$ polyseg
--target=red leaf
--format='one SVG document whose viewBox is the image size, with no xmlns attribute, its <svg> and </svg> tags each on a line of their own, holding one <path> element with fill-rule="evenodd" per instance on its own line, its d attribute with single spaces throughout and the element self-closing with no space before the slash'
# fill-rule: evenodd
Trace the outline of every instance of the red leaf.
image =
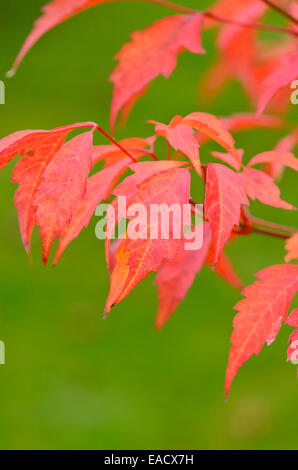
<svg viewBox="0 0 298 470">
<path fill-rule="evenodd" d="M 249 197 L 253 200 L 257 199 L 263 203 L 269 205 L 279 208 L 287 209 L 290 210 L 295 208 L 292 205 L 284 201 L 280 197 L 280 191 L 278 187 L 274 182 L 270 176 L 259 170 L 249 168 L 245 168 L 243 172 L 239 175 L 242 178 L 245 189 Z"/>
<path fill-rule="evenodd" d="M 287 239 L 286 244 L 286 249 L 288 252 L 286 256 L 285 257 L 285 261 L 288 262 L 294 259 L 298 259 L 298 233 L 295 233 L 291 238 Z"/>
<path fill-rule="evenodd" d="M 131 160 L 126 157 L 88 178 L 87 183 L 87 188 L 85 196 L 79 203 L 74 213 L 70 222 L 63 230 L 60 237 L 59 242 L 53 264 L 57 264 L 62 254 L 70 242 L 79 235 L 83 227 L 87 227 L 96 208 L 101 201 L 107 199 L 110 194 L 111 190 L 115 183 L 131 162 Z"/>
<path fill-rule="evenodd" d="M 228 239 L 233 229 L 233 225 L 239 225 L 241 204 L 249 204 L 245 192 L 240 176 L 233 171 L 221 164 L 209 164 L 207 168 L 206 183 L 205 208 L 205 217 L 210 221 L 212 242 L 214 246 L 214 253 L 211 261 L 213 265 L 217 262 L 222 253 L 224 246 Z"/>
<path fill-rule="evenodd" d="M 204 227 L 203 238 L 203 245 L 201 249 L 197 250 L 188 250 L 182 249 L 178 251 L 175 257 L 172 261 L 166 260 L 163 264 L 156 278 L 155 282 L 158 286 L 159 306 L 155 322 L 156 329 L 160 329 L 172 314 L 179 304 L 185 297 L 194 280 L 195 276 L 201 269 L 207 255 L 210 242 L 210 232 L 209 225 L 206 223 Z M 199 225 L 194 228 L 200 230 Z"/>
<path fill-rule="evenodd" d="M 225 129 L 223 125 L 219 119 L 212 115 L 207 113 L 196 112 L 191 114 L 190 114 L 183 119 L 183 123 L 191 126 L 206 135 L 210 138 L 218 143 L 230 153 L 232 154 L 237 161 L 239 161 L 238 153 L 234 145 L 235 142 L 231 134 Z"/>
<path fill-rule="evenodd" d="M 92 148 L 93 132 L 88 132 L 77 136 L 65 144 L 55 155 L 50 162 L 43 174 L 42 181 L 37 190 L 32 203 L 36 206 L 36 225 L 40 226 L 42 243 L 43 263 L 47 262 L 51 246 L 55 237 L 59 236 L 64 228 L 71 220 L 72 216 L 80 201 L 85 196 L 88 174 L 92 165 Z"/>
<path fill-rule="evenodd" d="M 179 116 L 174 117 L 169 125 L 167 125 L 153 121 L 149 121 L 156 124 L 155 130 L 157 135 L 164 137 L 168 142 L 176 151 L 180 151 L 186 155 L 190 160 L 196 170 L 201 177 L 202 174 L 199 156 L 199 146 L 198 141 L 195 136 L 193 129 L 189 126 L 185 124 L 181 124 L 182 118 Z"/>
<path fill-rule="evenodd" d="M 48 31 L 57 25 L 80 12 L 93 6 L 111 0 L 53 0 L 42 8 L 43 14 L 35 23 L 33 29 L 27 38 L 13 65 L 12 71 L 10 73 L 11 76 L 18 67 L 23 58 L 38 40 Z"/>
<path fill-rule="evenodd" d="M 200 13 L 190 15 L 176 15 L 164 18 L 154 23 L 144 30 L 135 32 L 131 35 L 132 41 L 124 46 L 115 58 L 120 61 L 111 76 L 111 81 L 115 84 L 112 103 L 111 114 L 111 126 L 113 129 L 118 112 L 134 96 L 139 93 L 155 78 L 161 73 L 168 78 L 176 66 L 178 53 L 186 49 L 194 53 L 204 53 L 201 43 L 201 29 L 203 17 Z"/>
<path fill-rule="evenodd" d="M 110 289 L 109 299 L 113 297 L 113 301 L 106 304 L 106 314 L 110 311 L 112 305 L 117 304 L 130 293 L 133 288 L 152 271 L 157 272 L 160 268 L 164 259 L 173 260 L 178 249 L 183 247 L 183 242 L 182 237 L 176 240 L 171 231 L 169 233 L 169 239 L 163 239 L 161 233 L 158 233 L 157 238 L 149 237 L 150 229 L 156 226 L 156 220 L 144 220 L 139 223 L 139 232 L 145 234 L 145 238 L 133 238 L 129 236 L 130 228 L 134 218 L 130 218 L 127 235 L 123 249 L 124 254 L 129 253 L 127 264 L 129 267 L 129 272 L 123 288 L 120 295 L 116 299 Z M 173 204 L 179 204 L 179 206 L 189 203 L 190 195 L 190 175 L 188 169 L 172 168 L 167 170 L 154 174 L 138 185 L 137 192 L 132 196 L 130 196 L 128 207 L 137 204 L 142 204 L 147 210 L 147 214 L 149 214 L 151 204 L 165 204 L 169 207 Z M 182 231 L 182 225 L 183 221 L 181 221 L 180 231 Z"/>
<path fill-rule="evenodd" d="M 275 94 L 279 89 L 288 85 L 298 77 L 298 49 L 297 51 L 293 51 L 285 55 L 276 63 L 276 67 L 274 69 L 266 78 L 262 84 L 262 88 L 258 104 L 257 114 L 261 115 L 268 103 Z"/>
<path fill-rule="evenodd" d="M 243 290 L 243 294 L 246 298 L 239 301 L 235 307 L 238 312 L 233 321 L 234 330 L 231 339 L 232 346 L 229 356 L 229 361 L 226 376 L 225 391 L 227 397 L 232 381 L 241 366 L 254 354 L 259 354 L 265 342 L 271 344 L 274 340 L 278 332 L 283 321 L 285 321 L 288 310 L 293 297 L 298 289 L 298 266 L 292 265 L 277 265 L 265 269 L 256 274 L 258 281 Z"/>
</svg>

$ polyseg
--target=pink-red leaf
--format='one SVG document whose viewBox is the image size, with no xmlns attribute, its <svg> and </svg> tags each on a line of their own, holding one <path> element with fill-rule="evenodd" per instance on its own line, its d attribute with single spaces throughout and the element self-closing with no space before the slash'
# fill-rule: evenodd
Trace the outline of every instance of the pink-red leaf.
<svg viewBox="0 0 298 470">
<path fill-rule="evenodd" d="M 43 7 L 43 15 L 36 21 L 32 30 L 22 47 L 13 65 L 12 71 L 10 72 L 11 76 L 17 68 L 24 57 L 33 46 L 46 32 L 80 12 L 95 5 L 112 0 L 53 0 Z"/>
<path fill-rule="evenodd" d="M 59 236 L 64 228 L 71 220 L 73 214 L 82 198 L 85 196 L 88 174 L 92 166 L 92 150 L 93 132 L 88 132 L 78 135 L 69 141 L 57 152 L 48 165 L 42 176 L 42 181 L 37 190 L 33 199 L 33 203 L 36 207 L 36 219 L 35 223 L 40 226 L 42 242 L 42 251 L 43 263 L 47 262 L 51 246 L 55 238 Z"/>
<path fill-rule="evenodd" d="M 156 125 L 155 130 L 157 135 L 163 136 L 168 142 L 176 151 L 180 151 L 186 155 L 190 160 L 196 170 L 201 177 L 202 174 L 199 156 L 199 146 L 198 141 L 195 136 L 194 130 L 188 125 L 181 123 L 182 119 L 180 116 L 176 116 L 169 125 L 158 123 L 153 121 Z"/>
<path fill-rule="evenodd" d="M 156 226 L 157 220 L 151 217 L 139 222 L 139 233 L 145 234 L 145 238 L 138 238 L 130 237 L 130 225 L 134 219 L 130 217 L 126 239 L 124 243 L 123 250 L 124 255 L 128 252 L 127 264 L 129 268 L 128 274 L 121 292 L 116 299 L 110 289 L 109 299 L 114 299 L 109 301 L 106 306 L 106 314 L 110 311 L 112 305 L 118 304 L 122 300 L 129 294 L 134 287 L 152 271 L 157 272 L 165 259 L 173 260 L 178 250 L 183 247 L 182 232 L 183 234 L 183 223 L 181 219 L 179 228 L 181 232 L 180 238 L 175 238 L 170 229 L 169 237 L 164 239 L 159 230 L 156 238 L 151 236 L 151 228 Z M 129 206 L 142 204 L 142 207 L 147 208 L 147 214 L 150 214 L 150 206 L 153 204 L 157 205 L 164 204 L 169 207 L 173 204 L 177 204 L 182 208 L 183 204 L 188 204 L 190 197 L 190 175 L 188 169 L 172 168 L 171 169 L 160 172 L 151 176 L 138 185 L 137 192 L 129 199 Z M 116 263 L 114 270 L 118 267 Z"/>
<path fill-rule="evenodd" d="M 1 169 L 12 160 L 15 156 L 20 155 L 25 158 L 32 158 L 36 156 L 38 158 L 46 158 L 50 155 L 55 153 L 62 146 L 65 139 L 69 132 L 70 132 L 74 129 L 88 127 L 95 127 L 94 123 L 85 122 L 87 123 L 80 123 L 61 127 L 50 130 L 31 130 L 19 131 L 9 135 L 0 140 L 0 169 Z"/>
<path fill-rule="evenodd" d="M 87 227 L 96 208 L 101 201 L 108 198 L 115 183 L 131 162 L 131 160 L 126 157 L 88 178 L 86 193 L 84 197 L 79 203 L 73 215 L 69 224 L 62 231 L 53 264 L 57 264 L 62 254 L 70 242 L 79 235 L 83 227 Z"/>
<path fill-rule="evenodd" d="M 283 56 L 276 64 L 276 66 L 272 72 L 268 75 L 262 84 L 262 88 L 258 104 L 258 109 L 257 111 L 258 115 L 261 115 L 268 103 L 275 94 L 279 89 L 288 85 L 298 77 L 298 50 L 289 53 Z"/>
<path fill-rule="evenodd" d="M 206 219 L 210 222 L 212 242 L 214 247 L 212 262 L 213 266 L 217 262 L 222 253 L 224 247 L 233 229 L 234 225 L 239 225 L 241 204 L 249 204 L 247 199 L 242 181 L 239 175 L 224 165 L 218 164 L 209 164 L 207 168 L 206 181 L 205 210 Z"/>
<path fill-rule="evenodd" d="M 242 164 L 243 153 L 244 153 L 242 149 L 238 149 L 238 160 L 236 160 L 234 156 L 229 153 L 227 153 L 212 151 L 211 154 L 213 157 L 219 159 L 223 161 L 233 168 L 237 171 L 240 171 Z"/>
<path fill-rule="evenodd" d="M 298 171 L 298 159 L 290 152 L 284 152 L 276 150 L 271 151 L 263 152 L 257 155 L 252 158 L 247 166 L 248 168 L 252 166 L 256 165 L 260 163 L 271 163 L 278 164 L 289 167 L 297 171 Z"/>
<path fill-rule="evenodd" d="M 278 187 L 274 182 L 270 176 L 259 170 L 254 169 L 250 168 L 245 168 L 243 172 L 239 175 L 242 178 L 245 189 L 249 197 L 253 200 L 257 199 L 263 203 L 274 207 L 286 209 L 290 210 L 295 208 L 293 206 L 280 198 L 280 191 Z"/>
<path fill-rule="evenodd" d="M 229 356 L 229 361 L 226 375 L 225 392 L 227 397 L 231 384 L 240 367 L 254 354 L 258 354 L 265 343 L 271 344 L 274 340 L 278 332 L 283 321 L 285 321 L 291 301 L 298 289 L 298 266 L 292 265 L 277 265 L 264 269 L 256 274 L 258 281 L 243 290 L 243 294 L 245 298 L 238 302 L 235 308 L 238 312 L 233 321 L 234 330 L 231 339 L 232 346 Z"/>
<path fill-rule="evenodd" d="M 172 314 L 179 304 L 185 297 L 194 280 L 195 276 L 201 269 L 207 255 L 210 243 L 210 229 L 207 222 L 204 227 L 203 236 L 203 245 L 200 249 L 192 250 L 186 250 L 183 248 L 177 252 L 176 256 L 172 261 L 168 260 L 164 262 L 156 278 L 155 282 L 158 286 L 159 305 L 155 323 L 156 328 L 160 329 Z M 200 230 L 200 227 L 196 225 L 195 230 Z"/>
<path fill-rule="evenodd" d="M 201 40 L 201 29 L 203 17 L 200 13 L 191 15 L 175 15 L 161 19 L 144 30 L 135 32 L 131 35 L 132 41 L 124 46 L 116 56 L 119 61 L 119 63 L 111 75 L 111 81 L 115 84 L 112 103 L 111 114 L 111 126 L 113 129 L 118 112 L 123 106 L 135 96 L 144 90 L 148 83 L 161 74 L 168 78 L 176 66 L 178 53 L 186 49 L 192 52 L 201 54 L 205 52 L 202 47 Z"/>
</svg>

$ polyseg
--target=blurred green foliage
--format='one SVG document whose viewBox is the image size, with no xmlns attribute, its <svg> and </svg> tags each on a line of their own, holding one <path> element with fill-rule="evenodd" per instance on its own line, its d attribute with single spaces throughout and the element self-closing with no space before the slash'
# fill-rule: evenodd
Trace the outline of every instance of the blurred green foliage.
<svg viewBox="0 0 298 470">
<path fill-rule="evenodd" d="M 9 182 L 13 163 L 0 172 L 1 195 L 0 206 L 0 339 L 5 342 L 7 364 L 0 367 L 0 449 L 248 449 L 298 448 L 298 388 L 295 367 L 285 361 L 289 327 L 284 326 L 276 342 L 244 366 L 235 380 L 228 403 L 223 401 L 223 385 L 235 304 L 240 294 L 205 267 L 198 276 L 188 296 L 162 331 L 156 332 L 152 325 L 157 306 L 156 291 L 151 275 L 103 321 L 101 315 L 108 289 L 103 245 L 94 235 L 95 219 L 69 247 L 56 268 L 41 266 L 39 233 L 34 234 L 32 263 L 27 257 L 20 239 L 16 210 L 13 206 L 14 185 Z M 80 14 L 47 34 L 30 52 L 14 78 L 6 81 L 6 104 L 1 107 L 1 137 L 20 129 L 53 127 L 93 119 L 107 130 L 112 88 L 107 78 L 115 65 L 113 57 L 134 30 L 143 28 L 171 12 L 155 5 L 132 2 L 105 4 Z M 125 129 L 117 130 L 117 138 L 151 135 L 152 127 L 145 121 L 152 119 L 167 122 L 176 114 L 185 114 L 198 110 L 221 115 L 253 110 L 239 84 L 231 83 L 221 96 L 210 104 L 198 93 L 200 81 L 215 58 L 215 32 L 204 33 L 205 57 L 186 53 L 179 58 L 179 65 L 169 80 L 157 78 L 146 96 L 139 100 Z M 1 44 L 0 79 L 4 77 L 44 2 L 40 0 L 11 0 L 0 5 L 0 40 Z M 273 264 L 283 262 L 284 248 L 282 241 L 258 235 L 240 238 L 228 250 L 235 266 L 245 283 L 252 283 L 255 271 Z M 237 134 L 237 145 L 244 148 L 248 157 L 259 151 L 269 150 L 283 133 L 279 130 L 263 130 Z M 293 225 L 297 222 L 297 214 L 253 204 L 253 214 Z M 283 198 L 297 205 L 297 181 L 292 171 L 288 169 L 281 184 Z M 294 122 L 296 109 L 292 105 L 288 119 Z M 196 0 L 182 0 L 181 4 L 196 6 Z M 194 178 L 193 191 L 195 195 L 198 180 Z M 210 157 L 202 150 L 202 161 Z M 278 15 L 272 14 L 272 19 L 278 22 Z M 202 9 L 209 3 L 201 1 Z"/>
</svg>

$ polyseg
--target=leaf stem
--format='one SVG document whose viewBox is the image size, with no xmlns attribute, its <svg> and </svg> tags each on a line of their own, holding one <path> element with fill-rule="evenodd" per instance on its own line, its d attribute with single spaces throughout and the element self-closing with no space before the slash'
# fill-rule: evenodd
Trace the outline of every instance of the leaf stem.
<svg viewBox="0 0 298 470">
<path fill-rule="evenodd" d="M 206 11 L 207 12 L 203 12 L 205 16 L 215 20 L 221 23 L 231 24 L 237 26 L 241 27 L 245 27 L 253 29 L 265 30 L 270 31 L 279 32 L 292 35 L 298 37 L 298 31 L 282 27 L 268 25 L 257 23 L 251 22 L 247 22 L 239 21 L 222 17 L 212 12 Z"/>
<path fill-rule="evenodd" d="M 154 3 L 166 7 L 183 14 L 187 14 L 202 13 L 206 17 L 210 18 L 218 22 L 226 24 L 230 24 L 241 27 L 253 28 L 254 29 L 265 30 L 284 33 L 289 34 L 294 36 L 298 36 L 298 31 L 286 28 L 280 27 L 251 22 L 247 22 L 239 21 L 223 17 L 210 11 L 202 11 L 193 9 L 186 7 L 170 2 L 166 0 L 140 0 L 145 2 Z M 296 21 L 294 17 L 292 18 Z"/>
<path fill-rule="evenodd" d="M 115 140 L 108 134 L 99 126 L 96 124 L 93 128 L 97 130 L 102 134 L 115 145 L 130 158 L 133 162 L 137 162 L 137 160 L 120 144 Z"/>
<path fill-rule="evenodd" d="M 296 18 L 288 12 L 283 9 L 274 3 L 269 0 L 261 0 L 270 7 L 278 12 L 291 21 L 295 24 L 298 25 L 298 19 Z"/>
</svg>

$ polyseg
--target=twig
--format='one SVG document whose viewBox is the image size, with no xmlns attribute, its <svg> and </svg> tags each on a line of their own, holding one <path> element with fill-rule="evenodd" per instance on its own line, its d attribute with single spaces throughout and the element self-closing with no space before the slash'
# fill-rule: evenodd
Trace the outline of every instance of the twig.
<svg viewBox="0 0 298 470">
<path fill-rule="evenodd" d="M 298 25 L 298 19 L 296 18 L 288 12 L 284 10 L 280 7 L 274 3 L 269 0 L 261 0 L 270 7 L 278 12 L 291 21 L 295 24 Z"/>
</svg>

